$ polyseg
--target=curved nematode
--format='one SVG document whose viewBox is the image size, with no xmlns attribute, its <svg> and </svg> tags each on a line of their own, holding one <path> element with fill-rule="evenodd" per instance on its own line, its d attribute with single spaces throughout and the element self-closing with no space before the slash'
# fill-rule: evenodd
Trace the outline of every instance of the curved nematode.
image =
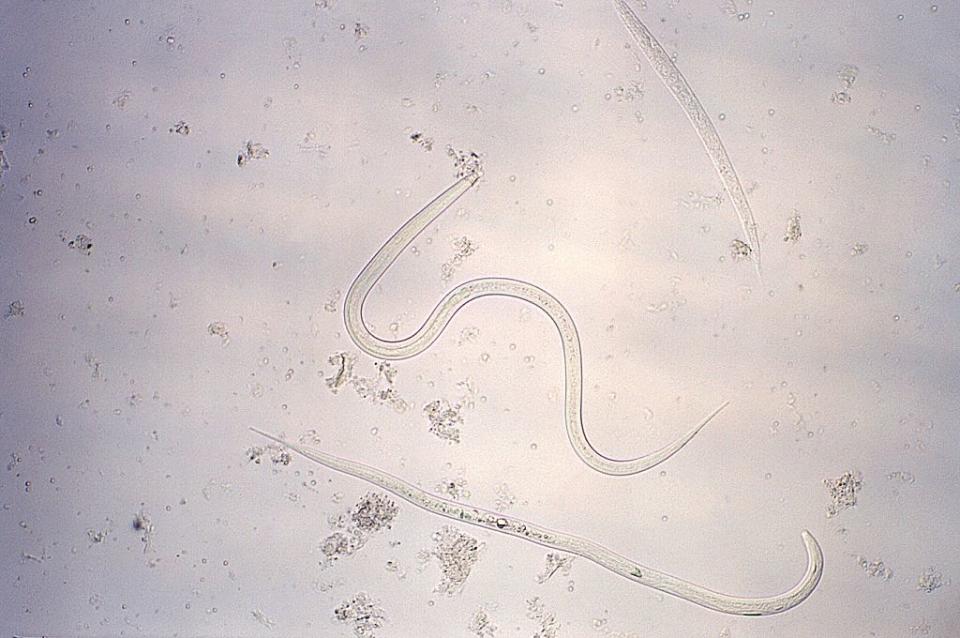
<svg viewBox="0 0 960 638">
<path fill-rule="evenodd" d="M 479 175 L 468 173 L 408 220 L 378 251 L 353 282 L 343 304 L 347 330 L 357 346 L 372 356 L 388 359 L 405 359 L 422 353 L 438 338 L 455 314 L 469 302 L 485 296 L 509 296 L 535 305 L 549 316 L 561 335 L 565 368 L 565 409 L 566 431 L 576 453 L 589 466 L 607 475 L 632 475 L 659 464 L 677 452 L 728 404 L 724 403 L 689 432 L 663 448 L 635 459 L 619 460 L 603 456 L 589 443 L 582 421 L 582 361 L 579 337 L 571 315 L 556 298 L 531 283 L 505 278 L 481 278 L 465 282 L 444 296 L 418 330 L 405 339 L 387 340 L 375 336 L 363 322 L 362 307 L 372 288 L 414 239 L 478 181 Z M 805 529 L 801 534 L 808 560 L 805 574 L 795 586 L 781 595 L 762 598 L 747 598 L 725 595 L 639 564 L 594 542 L 516 519 L 435 496 L 383 471 L 286 441 L 256 428 L 250 429 L 322 465 L 376 485 L 430 513 L 513 536 L 582 557 L 626 578 L 718 612 L 752 616 L 776 614 L 798 605 L 815 590 L 823 570 L 823 554 L 815 538 Z M 615 9 L 640 50 L 691 121 L 719 175 L 751 247 L 755 268 L 760 275 L 760 255 L 757 228 L 747 197 L 716 130 L 698 98 L 662 46 L 624 0 L 613 0 Z"/>
<path fill-rule="evenodd" d="M 625 27 L 661 80 L 677 101 L 693 126 L 702 142 L 729 196 L 751 249 L 751 255 L 758 277 L 761 273 L 759 235 L 750 204 L 732 163 L 713 123 L 697 96 L 664 48 L 630 7 L 625 0 L 613 0 L 614 7 Z"/>
<path fill-rule="evenodd" d="M 438 338 L 454 315 L 468 303 L 485 296 L 503 296 L 516 298 L 533 304 L 546 313 L 556 326 L 561 335 L 565 367 L 565 415 L 567 435 L 577 455 L 593 469 L 608 475 L 629 475 L 644 471 L 664 461 L 683 447 L 715 416 L 728 404 L 723 404 L 686 434 L 654 452 L 629 460 L 612 459 L 601 454 L 591 445 L 585 433 L 582 418 L 582 360 L 580 342 L 572 316 L 557 299 L 545 291 L 527 282 L 505 278 L 481 278 L 462 283 L 444 296 L 418 330 L 406 339 L 384 340 L 373 334 L 363 321 L 362 308 L 365 300 L 376 283 L 404 250 L 422 231 L 475 183 L 478 178 L 475 173 L 461 178 L 412 217 L 389 239 L 367 264 L 350 287 L 344 302 L 344 313 L 347 331 L 357 346 L 372 356 L 388 359 L 404 359 L 422 353 Z"/>
<path fill-rule="evenodd" d="M 290 449 L 319 464 L 373 484 L 426 511 L 455 521 L 466 523 L 526 540 L 553 549 L 577 555 L 628 579 L 718 612 L 751 616 L 771 615 L 788 610 L 805 600 L 816 587 L 822 574 L 823 562 L 822 551 L 814 537 L 805 530 L 801 534 L 807 554 L 807 565 L 805 573 L 798 583 L 783 594 L 760 598 L 746 598 L 722 594 L 632 561 L 592 541 L 493 512 L 469 506 L 436 496 L 382 471 L 362 464 L 289 442 L 256 428 L 250 428 L 255 432 Z"/>
</svg>

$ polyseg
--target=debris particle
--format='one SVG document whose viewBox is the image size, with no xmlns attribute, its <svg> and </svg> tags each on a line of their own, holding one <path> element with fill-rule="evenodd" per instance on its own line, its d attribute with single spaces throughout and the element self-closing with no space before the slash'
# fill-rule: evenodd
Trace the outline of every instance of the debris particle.
<svg viewBox="0 0 960 638">
<path fill-rule="evenodd" d="M 888 582 L 893 576 L 893 571 L 885 565 L 883 561 L 879 559 L 872 561 L 860 556 L 856 556 L 858 564 L 869 576 L 883 580 Z"/>
<path fill-rule="evenodd" d="M 93 240 L 84 234 L 79 234 L 73 239 L 68 241 L 65 239 L 69 248 L 88 256 L 92 254 L 93 248 Z"/>
<path fill-rule="evenodd" d="M 544 604 L 539 597 L 535 597 L 527 601 L 527 617 L 539 622 L 539 628 L 533 638 L 556 638 L 559 634 L 560 624 L 553 613 L 546 610 Z"/>
<path fill-rule="evenodd" d="M 683 207 L 692 210 L 706 210 L 720 207 L 723 201 L 723 191 L 713 194 L 707 194 L 696 191 L 689 191 L 686 196 L 679 199 L 678 203 Z"/>
<path fill-rule="evenodd" d="M 929 594 L 939 589 L 945 584 L 942 574 L 932 568 L 928 568 L 917 578 L 917 589 L 925 593 Z"/>
<path fill-rule="evenodd" d="M 442 575 L 442 579 L 434 589 L 434 593 L 443 593 L 451 596 L 461 592 L 472 569 L 477 562 L 484 547 L 478 540 L 449 526 L 445 526 L 432 535 L 435 545 L 434 550 L 427 552 L 421 552 L 420 557 L 423 562 L 434 558 L 439 562 Z"/>
<path fill-rule="evenodd" d="M 460 150 L 456 150 L 451 146 L 447 146 L 447 155 L 454 159 L 455 177 L 460 178 L 470 175 L 479 177 L 483 175 L 483 170 L 481 157 L 476 153 L 472 151 L 467 152 Z"/>
<path fill-rule="evenodd" d="M 330 518 L 330 524 L 335 531 L 321 542 L 320 548 L 327 561 L 325 566 L 328 566 L 343 556 L 350 556 L 362 548 L 373 534 L 384 529 L 389 529 L 398 512 L 396 504 L 385 495 L 370 492 L 360 499 L 349 512 Z M 340 498 L 335 498 L 334 502 L 339 502 Z"/>
<path fill-rule="evenodd" d="M 128 104 L 132 97 L 132 92 L 128 89 L 124 89 L 113 99 L 112 104 L 119 109 L 124 109 Z"/>
<path fill-rule="evenodd" d="M 747 244 L 739 239 L 734 239 L 730 245 L 730 252 L 731 256 L 735 261 L 748 260 L 751 258 L 752 248 Z"/>
<path fill-rule="evenodd" d="M 422 132 L 417 131 L 410 135 L 411 141 L 427 151 L 431 151 L 433 147 L 434 139 L 424 136 Z"/>
<path fill-rule="evenodd" d="M 180 119 L 174 126 L 169 129 L 169 132 L 178 134 L 182 136 L 186 136 L 190 134 L 190 128 L 188 124 L 184 121 Z"/>
<path fill-rule="evenodd" d="M 857 66 L 850 64 L 845 64 L 837 71 L 837 77 L 843 89 L 850 89 L 855 83 L 859 73 L 859 69 Z"/>
<path fill-rule="evenodd" d="M 565 576 L 569 575 L 575 556 L 565 556 L 559 553 L 550 552 L 546 555 L 544 568 L 536 577 L 537 583 L 542 584 L 546 582 L 555 574 L 559 571 L 561 575 Z"/>
<path fill-rule="evenodd" d="M 850 94 L 844 91 L 835 91 L 831 96 L 831 100 L 834 104 L 843 105 L 849 104 L 852 100 Z"/>
<path fill-rule="evenodd" d="M 9 304 L 7 309 L 4 315 L 5 318 L 18 317 L 23 317 L 25 313 L 24 303 L 20 300 L 15 300 Z"/>
<path fill-rule="evenodd" d="M 466 499 L 470 497 L 470 492 L 466 489 L 467 483 L 463 476 L 451 479 L 443 479 L 436 484 L 435 490 L 439 493 L 453 500 Z"/>
<path fill-rule="evenodd" d="M 326 386 L 335 394 L 344 386 L 349 383 L 361 398 L 368 399 L 372 402 L 392 406 L 396 412 L 404 412 L 409 406 L 394 387 L 397 371 L 388 361 L 374 362 L 378 374 L 374 377 L 363 377 L 354 374 L 354 366 L 357 359 L 356 355 L 345 352 L 336 352 L 328 357 L 328 363 L 336 367 L 335 373 L 325 379 Z"/>
<path fill-rule="evenodd" d="M 498 628 L 492 621 L 487 610 L 482 607 L 476 611 L 466 629 L 479 638 L 491 638 L 495 636 Z"/>
<path fill-rule="evenodd" d="M 328 296 L 327 300 L 324 305 L 324 309 L 326 312 L 333 313 L 337 312 L 338 306 L 342 292 L 338 289 L 331 292 Z"/>
<path fill-rule="evenodd" d="M 905 471 L 895 471 L 887 474 L 887 478 L 893 480 L 898 479 L 904 483 L 913 484 L 915 481 L 915 477 L 911 472 Z"/>
<path fill-rule="evenodd" d="M 869 248 L 868 244 L 860 242 L 856 242 L 851 248 L 851 256 L 861 256 L 867 252 Z"/>
<path fill-rule="evenodd" d="M 896 140 L 896 134 L 892 132 L 888 132 L 871 125 L 867 125 L 866 130 L 885 144 L 890 144 Z"/>
<path fill-rule="evenodd" d="M 255 620 L 261 624 L 271 630 L 276 624 L 273 620 L 266 616 L 260 609 L 256 609 L 251 612 Z"/>
<path fill-rule="evenodd" d="M 264 456 L 268 456 L 272 463 L 276 465 L 280 464 L 286 466 L 290 464 L 292 460 L 292 456 L 288 449 L 275 443 L 264 446 L 249 447 L 245 454 L 248 460 L 260 465 Z"/>
<path fill-rule="evenodd" d="M 513 506 L 516 502 L 516 497 L 507 483 L 500 483 L 495 488 L 495 492 L 496 498 L 494 507 L 497 512 L 504 512 Z"/>
<path fill-rule="evenodd" d="M 338 352 L 328 356 L 328 363 L 337 368 L 332 376 L 325 378 L 325 382 L 328 388 L 335 394 L 347 383 L 353 378 L 353 368 L 356 362 L 356 356 L 346 352 Z"/>
<path fill-rule="evenodd" d="M 463 260 L 476 252 L 479 247 L 471 240 L 465 236 L 461 236 L 453 241 L 453 245 L 455 249 L 455 254 L 446 262 L 441 267 L 441 280 L 446 283 L 451 279 L 456 270 L 463 262 Z"/>
<path fill-rule="evenodd" d="M 461 406 L 457 404 L 452 406 L 446 399 L 438 399 L 427 404 L 423 409 L 423 413 L 428 419 L 430 424 L 429 431 L 441 439 L 453 443 L 460 443 L 460 428 L 463 424 L 463 419 L 460 413 Z"/>
<path fill-rule="evenodd" d="M 351 514 L 351 519 L 358 529 L 366 533 L 376 532 L 390 527 L 398 512 L 397 504 L 386 496 L 369 491 L 354 508 Z"/>
<path fill-rule="evenodd" d="M 857 494 L 860 490 L 862 486 L 862 477 L 860 473 L 855 471 L 847 471 L 839 477 L 835 479 L 824 479 L 824 484 L 829 491 L 832 501 L 828 506 L 827 511 L 827 518 L 834 517 L 844 510 L 853 507 L 857 504 Z"/>
<path fill-rule="evenodd" d="M 135 516 L 132 526 L 134 530 L 141 532 L 141 540 L 144 545 L 144 554 L 152 549 L 152 543 L 155 532 L 155 528 L 149 515 L 141 509 Z"/>
<path fill-rule="evenodd" d="M 214 336 L 219 336 L 221 339 L 222 345 L 227 345 L 229 342 L 229 333 L 225 323 L 220 321 L 215 321 L 208 324 L 207 329 L 209 335 Z"/>
<path fill-rule="evenodd" d="M 480 334 L 479 328 L 473 326 L 469 326 L 462 329 L 459 335 L 457 345 L 461 346 L 467 343 L 476 343 L 479 338 Z M 958 287 L 960 287 L 960 283 L 957 283 Z M 959 288 L 957 292 L 960 292 Z"/>
<path fill-rule="evenodd" d="M 800 217 L 799 213 L 796 213 L 788 219 L 787 228 L 783 240 L 786 242 L 796 243 L 800 240 L 802 233 L 800 223 Z"/>
<path fill-rule="evenodd" d="M 351 625 L 355 636 L 359 638 L 375 638 L 377 630 L 383 627 L 386 621 L 385 613 L 378 603 L 364 592 L 359 592 L 350 600 L 343 603 L 334 610 L 334 617 L 342 623 Z"/>
<path fill-rule="evenodd" d="M 250 161 L 264 159 L 269 157 L 269 150 L 265 148 L 262 144 L 247 140 L 237 156 L 237 166 L 242 167 Z"/>
<path fill-rule="evenodd" d="M 88 529 L 87 532 L 88 537 L 91 543 L 98 544 L 105 542 L 107 539 L 110 531 L 108 527 L 107 529 L 102 530 Z"/>
</svg>

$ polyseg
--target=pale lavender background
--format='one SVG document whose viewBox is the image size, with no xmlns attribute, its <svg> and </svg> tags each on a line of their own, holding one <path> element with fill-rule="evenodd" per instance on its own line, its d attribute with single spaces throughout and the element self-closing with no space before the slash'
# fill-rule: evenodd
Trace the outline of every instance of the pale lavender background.
<svg viewBox="0 0 960 638">
<path fill-rule="evenodd" d="M 649 0 L 639 13 L 676 59 L 714 119 L 751 196 L 764 244 L 764 282 L 727 252 L 740 230 L 730 205 L 699 211 L 680 204 L 691 191 L 715 195 L 722 187 L 690 124 L 648 65 L 623 47 L 628 37 L 608 1 L 365 2 L 291 2 L 3 2 L 0 6 L 0 121 L 10 132 L 3 148 L 12 168 L 0 178 L 0 310 L 21 299 L 25 316 L 0 319 L 0 633 L 80 635 L 352 635 L 331 611 L 361 589 L 380 600 L 391 621 L 378 636 L 463 636 L 476 608 L 487 604 L 502 636 L 533 636 L 525 601 L 538 595 L 562 623 L 560 636 L 871 636 L 955 636 L 960 610 L 960 436 L 958 426 L 960 283 L 958 9 L 948 2 L 737 2 L 750 19 L 728 15 L 716 0 Z M 463 469 L 474 504 L 493 507 L 496 485 L 505 481 L 519 500 L 509 513 L 590 538 L 659 569 L 732 594 L 765 595 L 785 590 L 803 573 L 800 529 L 809 528 L 822 543 L 827 562 L 820 588 L 797 610 L 762 620 L 725 616 L 649 591 L 578 558 L 570 575 L 536 584 L 544 549 L 466 527 L 486 548 L 460 596 L 436 596 L 437 566 L 416 561 L 443 522 L 403 504 L 394 528 L 328 571 L 317 567 L 328 521 L 367 491 L 367 485 L 298 460 L 279 471 L 247 463 L 244 451 L 259 442 L 247 426 L 297 435 L 317 428 L 330 451 L 381 467 L 427 488 Z M 625 480 L 596 475 L 573 455 L 562 429 L 562 372 L 557 336 L 545 316 L 504 299 L 473 304 L 426 355 L 399 364 L 398 390 L 414 406 L 403 414 L 324 387 L 328 355 L 353 348 L 336 313 L 323 310 L 397 226 L 454 179 L 447 145 L 484 154 L 485 179 L 399 261 L 367 308 L 374 325 L 412 331 L 447 288 L 438 274 L 462 234 L 480 245 L 449 283 L 489 274 L 527 279 L 554 293 L 572 311 L 584 340 L 587 431 L 602 450 L 623 457 L 662 446 L 726 398 L 733 405 L 687 448 L 660 468 Z M 470 377 L 486 400 L 466 412 L 462 444 L 448 445 L 428 433 L 423 404 L 457 396 L 456 383 Z M 850 469 L 864 475 L 859 505 L 829 520 L 824 480 Z M 847 63 L 860 68 L 849 105 L 833 104 L 838 70 Z M 157 527 L 153 550 L 145 554 L 131 521 L 142 507 Z M 931 566 L 953 581 L 929 595 L 917 590 L 917 576 Z M 271 156 L 238 168 L 235 156 L 247 139 L 263 143 Z M 867 576 L 855 556 L 883 560 L 895 573 L 889 582 Z M 781 241 L 792 212 L 800 213 L 804 236 L 797 245 Z M 95 242 L 88 257 L 64 243 L 82 232 Z M 468 325 L 480 328 L 478 343 L 457 346 L 457 334 Z M 643 96 L 619 101 L 614 88 L 640 82 Z M 229 345 L 206 331 L 214 320 L 228 325 Z M 429 153 L 408 139 L 416 130 L 435 140 Z M 93 545 L 86 532 L 110 525 L 108 541 Z M 180 119 L 192 127 L 186 138 L 167 131 Z M 277 623 L 269 630 L 252 617 L 257 608 Z M 915 475 L 912 485 L 887 478 L 897 470 Z M 390 559 L 407 572 L 405 581 L 384 567 Z M 372 374 L 372 360 L 361 355 L 357 371 Z M 300 148 L 310 131 L 321 151 Z M 359 42 L 352 32 L 357 21 L 370 29 Z M 886 144 L 866 127 L 896 134 Z"/>
</svg>

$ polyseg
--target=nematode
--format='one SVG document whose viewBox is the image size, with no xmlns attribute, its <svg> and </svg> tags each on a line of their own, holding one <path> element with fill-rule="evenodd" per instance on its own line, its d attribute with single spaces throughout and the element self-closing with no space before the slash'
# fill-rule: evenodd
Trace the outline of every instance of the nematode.
<svg viewBox="0 0 960 638">
<path fill-rule="evenodd" d="M 664 48 L 631 8 L 625 0 L 613 0 L 616 12 L 644 56 L 676 100 L 692 124 L 711 159 L 734 208 L 751 249 L 751 254 L 758 276 L 760 275 L 760 247 L 757 226 L 749 201 L 727 152 L 712 121 L 697 96 Z"/>
<path fill-rule="evenodd" d="M 796 585 L 780 595 L 758 598 L 737 597 L 719 593 L 635 562 L 596 543 L 570 534 L 553 531 L 544 527 L 490 511 L 469 506 L 431 494 L 383 471 L 304 446 L 288 442 L 276 436 L 255 428 L 249 429 L 321 465 L 373 484 L 426 511 L 452 520 L 473 525 L 532 542 L 550 548 L 579 556 L 630 580 L 718 612 L 750 616 L 772 615 L 785 611 L 803 602 L 817 586 L 823 570 L 823 557 L 821 549 L 815 538 L 806 529 L 800 533 L 807 553 L 807 565 L 805 573 Z"/>
<path fill-rule="evenodd" d="M 421 326 L 411 336 L 397 340 L 385 340 L 374 335 L 363 320 L 362 307 L 371 290 L 408 245 L 434 220 L 471 187 L 479 179 L 475 173 L 461 178 L 413 216 L 387 241 L 367 264 L 351 285 L 344 302 L 344 314 L 347 331 L 357 346 L 372 356 L 387 359 L 404 359 L 420 354 L 435 341 L 455 314 L 468 303 L 485 296 L 504 296 L 519 299 L 535 305 L 550 317 L 561 335 L 565 367 L 565 422 L 567 435 L 577 455 L 592 468 L 605 474 L 622 476 L 639 473 L 661 463 L 681 449 L 712 419 L 728 405 L 722 404 L 689 432 L 658 450 L 633 459 L 614 459 L 603 455 L 592 446 L 586 435 L 582 418 L 582 361 L 580 341 L 573 319 L 567 310 L 555 297 L 533 284 L 509 278 L 479 278 L 460 284 L 444 296 Z"/>
</svg>

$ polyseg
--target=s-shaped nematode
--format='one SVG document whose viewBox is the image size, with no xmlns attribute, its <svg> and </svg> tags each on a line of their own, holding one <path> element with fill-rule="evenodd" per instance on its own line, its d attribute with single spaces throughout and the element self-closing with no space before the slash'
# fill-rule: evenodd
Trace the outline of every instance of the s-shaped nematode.
<svg viewBox="0 0 960 638">
<path fill-rule="evenodd" d="M 565 368 L 565 422 L 567 435 L 577 455 L 590 467 L 605 474 L 621 476 L 639 473 L 661 463 L 681 449 L 728 404 L 722 404 L 685 435 L 654 452 L 629 460 L 612 459 L 598 452 L 587 439 L 582 418 L 582 359 L 580 341 L 575 324 L 569 312 L 554 296 L 533 284 L 509 278 L 479 278 L 462 283 L 444 296 L 421 326 L 411 336 L 397 340 L 384 340 L 373 334 L 363 320 L 362 311 L 364 303 L 371 290 L 409 244 L 432 222 L 477 182 L 478 174 L 472 173 L 462 177 L 403 224 L 364 267 L 351 286 L 344 300 L 344 315 L 347 331 L 358 347 L 371 356 L 393 360 L 409 358 L 422 353 L 438 338 L 455 314 L 467 304 L 484 296 L 505 296 L 522 300 L 537 306 L 553 321 L 561 336 Z"/>
</svg>

